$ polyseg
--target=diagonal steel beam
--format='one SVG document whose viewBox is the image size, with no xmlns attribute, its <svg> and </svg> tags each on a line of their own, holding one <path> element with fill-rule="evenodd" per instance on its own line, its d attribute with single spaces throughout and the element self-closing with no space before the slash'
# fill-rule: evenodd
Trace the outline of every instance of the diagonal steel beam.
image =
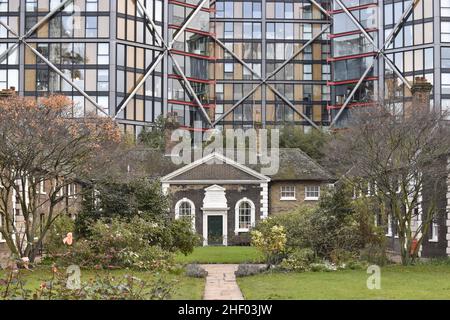
<svg viewBox="0 0 450 320">
<path fill-rule="evenodd" d="M 177 71 L 181 76 L 183 80 L 189 91 L 200 108 L 204 117 L 210 126 L 212 126 L 212 122 L 203 105 L 191 85 L 180 66 L 169 50 L 169 54 L 175 67 L 176 67 Z"/>
<path fill-rule="evenodd" d="M 330 127 L 333 127 L 339 119 L 343 113 L 345 109 L 351 101 L 359 88 L 364 81 L 370 71 L 374 66 L 376 61 L 381 54 L 392 69 L 399 77 L 405 84 L 411 90 L 411 84 L 403 76 L 396 66 L 392 63 L 390 59 L 385 56 L 384 51 L 387 46 L 392 42 L 395 36 L 404 23 L 410 15 L 420 0 L 414 0 L 398 21 L 391 32 L 386 39 L 382 47 L 378 49 L 377 53 L 373 58 L 371 63 L 363 74 L 354 88 L 344 103 L 341 107 L 338 113 L 333 120 Z M 336 0 L 338 3 L 349 16 L 352 20 L 363 33 L 368 40 L 376 47 L 376 45 L 373 39 L 365 30 L 362 26 L 340 0 Z"/>
<path fill-rule="evenodd" d="M 42 60 L 52 69 L 66 81 L 76 90 L 95 106 L 100 112 L 107 116 L 109 116 L 109 114 L 105 112 L 101 106 L 90 96 L 70 79 L 51 62 L 44 56 L 38 51 L 25 41 L 23 40 L 21 41 L 36 55 Z"/>
<path fill-rule="evenodd" d="M 70 2 L 74 0 L 64 0 L 53 9 L 45 16 L 38 22 L 32 27 L 21 37 L 18 39 L 21 40 L 27 38 L 32 34 L 42 25 L 48 20 L 56 13 Z"/>
<path fill-rule="evenodd" d="M 160 52 L 157 57 L 153 64 L 144 76 L 135 87 L 124 102 L 122 103 L 121 107 L 117 110 L 116 110 L 115 114 L 113 117 L 114 121 L 134 97 L 140 89 L 145 83 L 148 78 L 154 71 L 165 56 L 165 50 L 164 52 Z"/>
<path fill-rule="evenodd" d="M 12 31 L 10 27 L 7 28 L 5 23 L 2 22 L 1 24 L 17 37 L 17 41 L 14 45 L 10 47 L 4 52 L 0 55 L 0 63 L 4 60 L 7 55 L 14 50 L 19 46 L 21 42 L 27 38 L 37 30 L 40 26 L 46 22 L 55 14 L 69 2 L 74 0 L 64 0 L 53 9 L 44 17 L 39 21 L 24 34 L 26 35 L 20 36 L 13 31 Z"/>
<path fill-rule="evenodd" d="M 375 47 L 373 48 L 378 48 L 378 46 L 368 32 L 364 28 L 361 24 L 348 9 L 342 2 L 341 0 L 335 0 L 341 7 L 342 9 L 362 33 L 371 43 Z M 397 75 L 405 84 L 409 88 L 411 88 L 411 84 L 406 80 L 396 66 L 392 62 L 389 58 L 387 58 L 385 54 L 383 49 L 379 49 L 377 55 L 377 56 L 382 55 L 386 62 L 393 70 Z M 411 11 L 411 8 L 413 8 L 417 5 L 420 0 L 414 0 L 409 9 L 407 10 L 408 16 Z M 406 16 L 405 12 L 397 25 L 397 26 L 401 27 L 403 24 Z"/>
<path fill-rule="evenodd" d="M 203 105 L 191 85 L 177 61 L 174 58 L 170 51 L 172 48 L 174 43 L 195 17 L 202 8 L 207 0 L 201 0 L 198 6 L 184 23 L 181 29 L 173 35 L 172 41 L 168 44 L 165 41 L 157 29 L 156 25 L 153 20 L 150 13 L 140 0 L 137 0 L 138 6 L 144 13 L 146 19 L 149 23 L 153 32 L 161 42 L 164 48 L 164 50 L 157 58 L 153 65 L 141 80 L 116 112 L 114 118 L 115 120 L 123 110 L 134 97 L 140 89 L 145 83 L 149 76 L 151 75 L 162 60 L 166 53 L 171 57 L 174 67 L 181 76 L 189 92 L 201 110 L 203 116 L 210 126 L 212 122 Z"/>
<path fill-rule="evenodd" d="M 192 12 L 188 18 L 184 23 L 182 27 L 176 32 L 174 33 L 173 38 L 169 44 L 169 48 L 171 49 L 174 43 L 178 38 L 185 30 L 192 21 L 197 15 L 203 7 L 203 5 L 209 0 L 201 0 L 198 5 L 196 9 Z"/>
<path fill-rule="evenodd" d="M 240 100 L 235 104 L 225 113 L 220 116 L 213 124 L 214 126 L 221 121 L 229 114 L 241 104 L 250 96 L 261 86 L 265 84 L 276 94 L 284 101 L 296 112 L 300 115 L 313 126 L 318 129 L 320 129 L 314 122 L 301 112 L 283 95 L 271 85 L 266 83 L 267 82 L 303 51 L 325 32 L 329 29 L 331 25 L 327 25 L 315 36 L 307 42 L 295 53 L 289 58 L 281 65 L 269 75 L 264 79 L 263 79 L 261 75 L 256 72 L 244 61 L 239 57 L 221 41 L 215 37 L 212 38 L 225 50 L 234 58 L 253 74 L 253 75 L 257 77 L 261 82 L 256 86 L 247 94 Z"/>
<path fill-rule="evenodd" d="M 331 18 L 331 16 L 328 11 L 323 8 L 317 1 L 313 0 L 309 0 L 313 5 L 317 7 L 320 11 L 328 17 Z"/>
<path fill-rule="evenodd" d="M 52 69 L 58 74 L 66 81 L 75 89 L 87 99 L 101 112 L 107 116 L 110 116 L 103 110 L 104 109 L 99 106 L 95 100 L 91 97 L 83 90 L 78 86 L 62 72 L 50 61 L 38 51 L 33 47 L 30 44 L 29 45 L 23 37 L 20 41 L 24 44 L 37 56 Z M 2 21 L 0 21 L 1 26 L 2 25 L 9 31 L 14 35 L 17 36 L 17 35 L 14 30 Z"/>
</svg>

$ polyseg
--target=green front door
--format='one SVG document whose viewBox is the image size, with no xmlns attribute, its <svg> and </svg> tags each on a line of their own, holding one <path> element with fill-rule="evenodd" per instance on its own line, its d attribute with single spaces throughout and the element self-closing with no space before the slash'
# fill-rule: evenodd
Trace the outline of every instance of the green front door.
<svg viewBox="0 0 450 320">
<path fill-rule="evenodd" d="M 217 245 L 223 245 L 223 217 L 221 216 L 208 216 L 208 245 L 212 246 Z"/>
</svg>

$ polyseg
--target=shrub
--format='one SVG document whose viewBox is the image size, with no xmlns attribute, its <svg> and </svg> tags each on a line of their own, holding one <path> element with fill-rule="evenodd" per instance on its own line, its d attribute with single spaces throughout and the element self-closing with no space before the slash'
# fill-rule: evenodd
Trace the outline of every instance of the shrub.
<svg viewBox="0 0 450 320">
<path fill-rule="evenodd" d="M 208 272 L 200 266 L 197 264 L 190 264 L 186 266 L 186 274 L 188 277 L 199 278 L 206 278 L 208 274 Z"/>
<path fill-rule="evenodd" d="M 60 272 L 53 266 L 51 279 L 42 282 L 39 288 L 34 290 L 27 289 L 26 282 L 23 278 L 22 270 L 10 270 L 5 279 L 0 280 L 0 300 L 88 300 L 163 300 L 169 298 L 174 284 L 160 277 L 151 282 L 147 282 L 135 277 L 127 275 L 122 277 L 116 278 L 109 274 L 96 276 L 86 281 L 80 281 L 79 288 L 70 289 L 68 286 L 68 276 Z"/>
<path fill-rule="evenodd" d="M 240 264 L 238 267 L 237 271 L 235 273 L 236 277 L 241 277 L 250 276 L 254 275 L 259 274 L 268 270 L 268 266 L 264 265 L 250 264 Z"/>
<path fill-rule="evenodd" d="M 259 224 L 258 229 L 251 231 L 252 243 L 253 247 L 254 246 L 264 255 L 265 259 L 268 264 L 276 264 L 280 262 L 283 258 L 285 254 L 287 240 L 285 230 L 283 226 L 276 225 L 272 225 L 270 219 L 264 221 Z"/>
<path fill-rule="evenodd" d="M 313 250 L 307 248 L 303 248 L 305 249 L 300 249 L 294 250 L 288 254 L 288 256 L 281 262 L 279 267 L 283 270 L 299 272 L 310 271 L 310 266 L 315 260 L 315 256 Z"/>
<path fill-rule="evenodd" d="M 44 247 L 46 252 L 51 255 L 55 255 L 62 254 L 67 251 L 67 245 L 63 243 L 63 239 L 67 236 L 68 233 L 73 233 L 75 224 L 73 219 L 66 215 L 62 215 L 57 218 L 51 226 L 44 240 Z"/>
</svg>

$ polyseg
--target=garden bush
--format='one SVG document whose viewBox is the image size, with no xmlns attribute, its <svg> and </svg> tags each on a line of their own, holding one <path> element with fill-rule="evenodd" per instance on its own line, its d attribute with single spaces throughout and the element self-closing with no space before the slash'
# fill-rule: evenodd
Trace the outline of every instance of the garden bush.
<svg viewBox="0 0 450 320">
<path fill-rule="evenodd" d="M 42 281 L 40 287 L 33 290 L 27 288 L 23 275 L 24 270 L 12 269 L 8 272 L 5 279 L 0 279 L 0 300 L 164 300 L 169 298 L 174 287 L 174 283 L 158 276 L 152 282 L 147 282 L 135 277 L 127 275 L 117 278 L 109 274 L 94 277 L 85 282 L 81 280 L 78 286 L 71 288 L 68 285 L 68 275 L 53 267 L 52 270 L 52 278 Z"/>
<path fill-rule="evenodd" d="M 190 264 L 186 266 L 186 274 L 188 277 L 199 278 L 206 278 L 208 274 L 208 272 L 199 265 L 197 264 Z"/>
<path fill-rule="evenodd" d="M 264 272 L 268 270 L 270 268 L 266 265 L 250 264 L 240 264 L 235 272 L 236 277 L 242 277 L 256 275 Z"/>
<path fill-rule="evenodd" d="M 299 249 L 293 250 L 288 254 L 286 258 L 285 257 L 279 266 L 280 269 L 288 271 L 302 272 L 310 270 L 310 265 L 316 261 L 314 251 L 308 248 Z"/>
<path fill-rule="evenodd" d="M 97 266 L 105 268 L 116 268 L 123 267 L 146 270 L 170 269 L 174 264 L 174 253 L 179 251 L 185 254 L 192 252 L 198 241 L 198 236 L 193 232 L 191 223 L 183 220 L 175 221 L 166 220 L 152 221 L 136 216 L 129 220 L 115 218 L 106 220 L 99 220 L 89 227 L 89 236 L 83 239 L 77 239 L 64 256 L 59 257 L 58 262 L 65 265 L 74 264 L 88 267 Z"/>
<path fill-rule="evenodd" d="M 67 245 L 63 243 L 63 239 L 67 236 L 68 233 L 73 233 L 75 224 L 73 219 L 66 215 L 62 215 L 57 217 L 51 227 L 44 240 L 44 247 L 47 254 L 54 255 L 64 254 L 67 250 Z"/>
<path fill-rule="evenodd" d="M 278 264 L 285 257 L 286 243 L 287 241 L 284 227 L 279 225 L 273 225 L 270 220 L 265 220 L 258 225 L 258 229 L 251 231 L 252 245 L 256 247 L 264 256 L 267 264 Z"/>
</svg>

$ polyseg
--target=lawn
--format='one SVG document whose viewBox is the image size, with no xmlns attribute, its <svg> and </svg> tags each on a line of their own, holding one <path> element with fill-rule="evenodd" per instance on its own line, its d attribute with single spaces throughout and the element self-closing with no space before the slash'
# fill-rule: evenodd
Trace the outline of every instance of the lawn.
<svg viewBox="0 0 450 320">
<path fill-rule="evenodd" d="M 189 278 L 184 275 L 166 273 L 168 274 L 161 275 L 166 279 L 171 280 L 175 280 L 176 284 L 171 298 L 175 300 L 202 300 L 205 283 L 204 279 Z M 32 271 L 23 270 L 24 274 L 24 279 L 26 282 L 26 288 L 34 290 L 34 289 L 38 288 L 43 281 L 51 279 L 51 275 L 50 268 L 42 267 Z M 120 279 L 123 275 L 132 275 L 145 281 L 151 281 L 155 276 L 155 274 L 150 272 L 122 270 L 114 270 L 109 272 L 114 276 Z M 106 273 L 106 271 L 82 270 L 81 275 L 82 281 L 87 280 Z M 4 279 L 4 273 L 6 272 L 0 270 L 0 278 Z"/>
<path fill-rule="evenodd" d="M 253 247 L 214 247 L 197 247 L 192 254 L 185 256 L 181 254 L 177 255 L 176 260 L 179 263 L 186 264 L 190 263 L 213 264 L 229 264 L 252 263 L 260 263 L 264 260 L 259 252 Z"/>
<path fill-rule="evenodd" d="M 369 276 L 365 270 L 350 270 L 331 272 L 283 273 L 272 273 L 237 279 L 238 283 L 246 299 L 255 299 L 259 300 L 272 299 L 308 300 L 325 299 L 444 299 L 450 299 L 450 265 L 420 265 L 407 267 L 399 266 L 389 266 L 381 269 L 381 290 L 368 290 L 366 283 Z"/>
</svg>

